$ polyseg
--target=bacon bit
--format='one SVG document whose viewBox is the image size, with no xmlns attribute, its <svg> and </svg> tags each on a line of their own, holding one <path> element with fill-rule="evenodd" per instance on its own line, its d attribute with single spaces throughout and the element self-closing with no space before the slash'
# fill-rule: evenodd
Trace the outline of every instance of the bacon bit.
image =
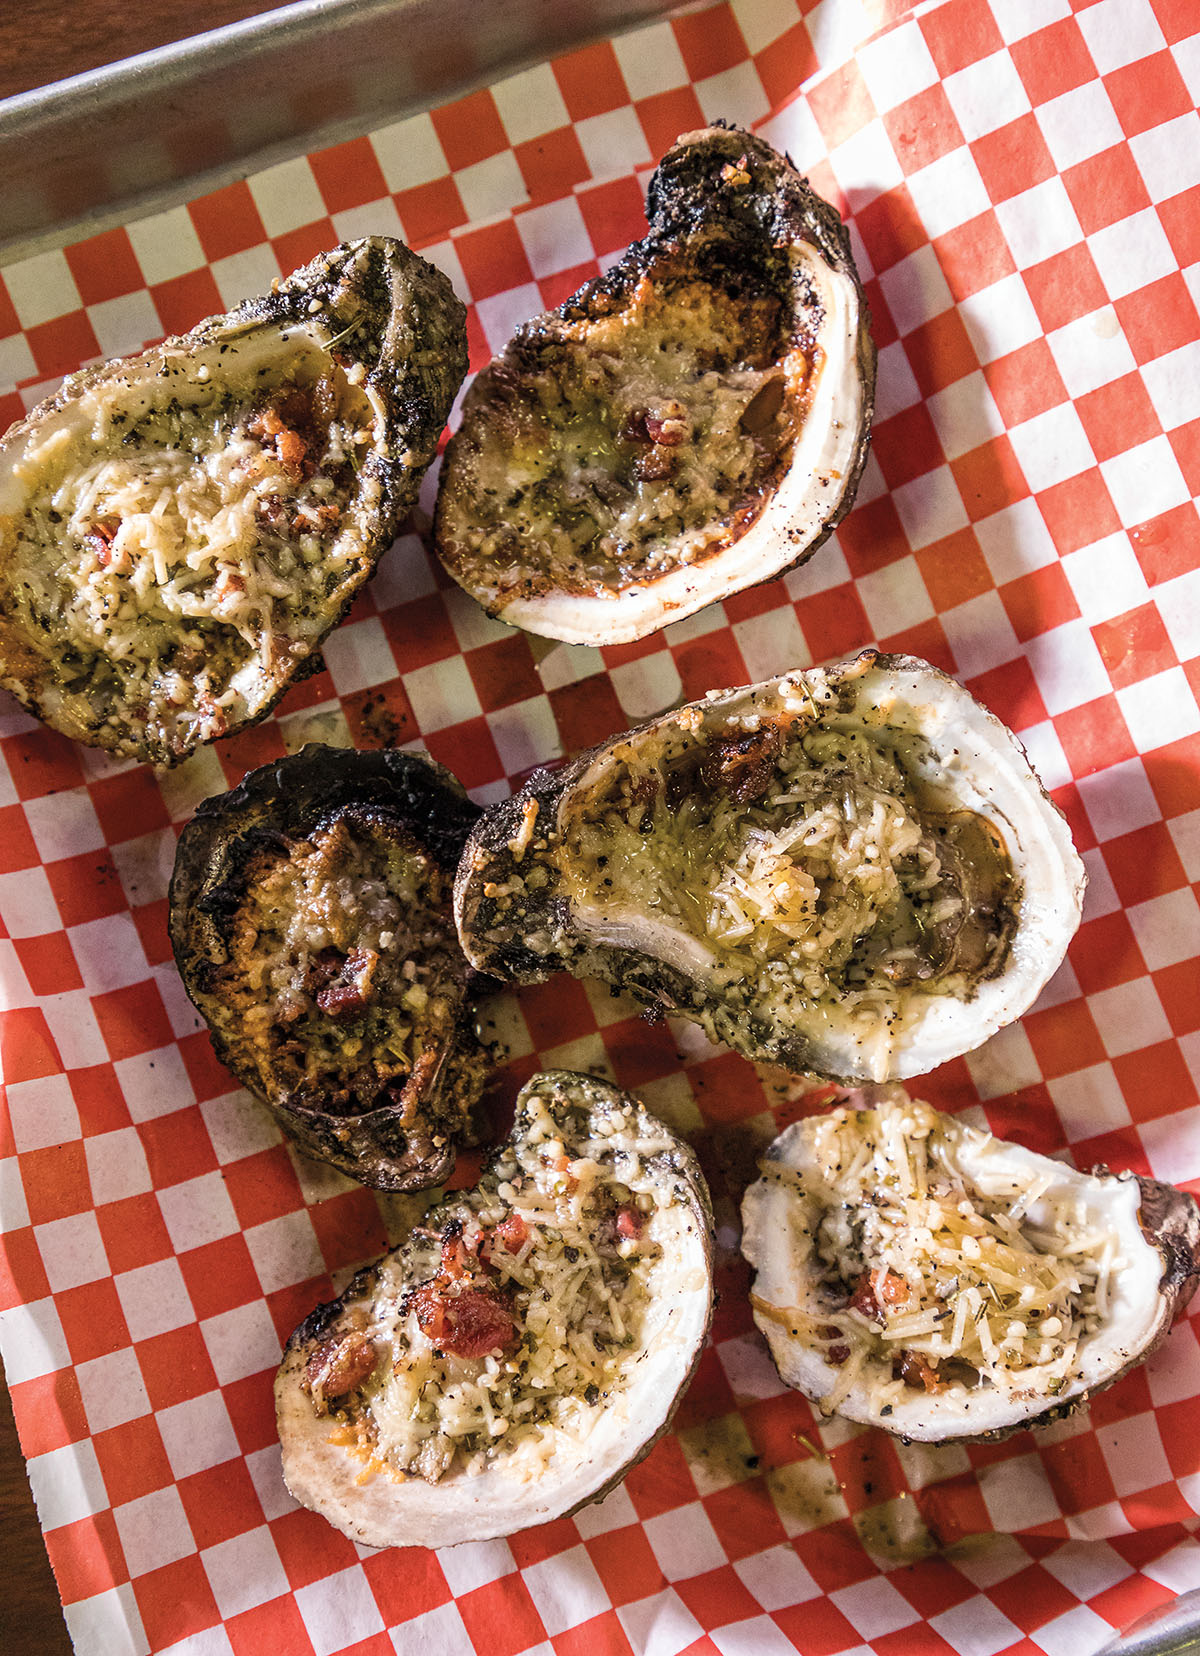
<svg viewBox="0 0 1200 1656">
<path fill-rule="evenodd" d="M 657 797 L 659 790 L 659 776 L 652 771 L 637 778 L 631 789 L 631 802 L 638 804 L 651 804 Z"/>
<path fill-rule="evenodd" d="M 657 409 L 635 409 L 627 416 L 621 434 L 627 441 L 650 444 L 660 448 L 673 448 L 683 443 L 689 435 L 687 411 L 679 401 L 669 400 L 660 404 Z"/>
<path fill-rule="evenodd" d="M 878 1289 L 879 1296 L 886 1306 L 906 1305 L 910 1297 L 910 1287 L 906 1280 L 890 1270 L 885 1275 Z"/>
<path fill-rule="evenodd" d="M 434 1282 L 438 1285 L 453 1283 L 470 1274 L 479 1262 L 471 1249 L 460 1235 L 443 1236 L 441 1247 L 441 1260 L 438 1275 Z"/>
<path fill-rule="evenodd" d="M 783 743 L 783 730 L 775 723 L 755 730 L 710 738 L 699 772 L 702 782 L 714 791 L 724 790 L 735 804 L 750 803 L 762 797 L 768 790 Z"/>
<path fill-rule="evenodd" d="M 114 560 L 112 552 L 112 544 L 120 527 L 120 520 L 116 518 L 103 518 L 94 522 L 85 534 L 84 539 L 94 552 L 101 568 L 107 569 Z"/>
<path fill-rule="evenodd" d="M 828 1347 L 826 1354 L 827 1359 L 831 1364 L 840 1365 L 846 1362 L 850 1355 L 850 1347 L 839 1339 L 840 1330 L 832 1325 L 825 1325 L 817 1330 L 818 1337 L 835 1342 Z"/>
<path fill-rule="evenodd" d="M 312 435 L 313 405 L 311 395 L 298 387 L 293 387 L 262 408 L 247 424 L 248 432 L 262 441 L 264 447 L 273 445 L 281 466 L 294 484 L 313 475 L 317 467 L 309 454 L 312 444 L 306 430 Z"/>
<path fill-rule="evenodd" d="M 276 439 L 276 449 L 280 463 L 291 481 L 300 482 L 304 476 L 312 474 L 311 468 L 307 473 L 304 466 L 308 455 L 308 444 L 298 431 L 291 430 L 280 431 Z"/>
<path fill-rule="evenodd" d="M 472 1275 L 489 1275 L 492 1238 L 486 1231 L 479 1231 L 470 1243 L 463 1237 L 461 1221 L 451 1220 L 441 1233 L 441 1261 L 432 1285 L 440 1291 Z"/>
<path fill-rule="evenodd" d="M 291 521 L 292 532 L 298 534 L 308 531 L 320 532 L 335 525 L 340 521 L 342 514 L 341 506 L 326 502 L 308 506 L 306 514 L 294 514 Z"/>
<path fill-rule="evenodd" d="M 651 442 L 658 446 L 675 447 L 683 443 L 688 433 L 686 420 L 681 407 L 678 415 L 672 413 L 660 418 L 647 413 L 644 418 L 644 424 L 647 436 Z"/>
<path fill-rule="evenodd" d="M 908 1283 L 896 1273 L 888 1271 L 877 1288 L 874 1274 L 868 1271 L 860 1278 L 848 1303 L 848 1309 L 855 1310 L 882 1326 L 886 1319 L 885 1307 L 904 1305 L 911 1295 Z"/>
<path fill-rule="evenodd" d="M 373 1342 L 361 1331 L 333 1336 L 317 1347 L 306 1364 L 302 1383 L 312 1398 L 318 1414 L 325 1413 L 327 1401 L 341 1397 L 361 1386 L 369 1377 L 376 1366 L 377 1354 Z"/>
<path fill-rule="evenodd" d="M 246 583 L 241 575 L 226 568 L 221 568 L 214 584 L 214 598 L 219 604 L 246 592 Z"/>
<path fill-rule="evenodd" d="M 421 1329 L 434 1344 L 440 1346 L 447 1324 L 445 1313 L 445 1301 L 433 1282 L 427 1282 L 414 1290 L 408 1302 L 409 1308 L 414 1311 Z"/>
<path fill-rule="evenodd" d="M 511 1344 L 516 1336 L 514 1318 L 496 1295 L 471 1289 L 452 1297 L 443 1293 L 434 1282 L 423 1285 L 414 1292 L 410 1302 L 422 1331 L 441 1350 L 466 1358 L 478 1358 Z"/>
<path fill-rule="evenodd" d="M 935 1393 L 945 1389 L 944 1383 L 940 1380 L 937 1367 L 929 1363 L 922 1353 L 907 1350 L 900 1353 L 893 1361 L 893 1376 L 900 1379 L 911 1389 L 923 1389 L 928 1393 Z"/>
<path fill-rule="evenodd" d="M 636 1240 L 641 1236 L 645 1221 L 640 1209 L 624 1206 L 617 1212 L 615 1226 L 617 1236 L 623 1240 Z"/>
<path fill-rule="evenodd" d="M 275 406 L 268 404 L 252 417 L 246 427 L 251 436 L 271 440 L 283 430 L 283 423 Z"/>
<path fill-rule="evenodd" d="M 317 1004 L 321 1011 L 335 1020 L 347 1019 L 357 1015 L 363 1009 L 365 1002 L 357 986 L 352 983 L 336 982 L 317 994 Z"/>
<path fill-rule="evenodd" d="M 374 950 L 358 949 L 350 954 L 331 981 L 317 991 L 316 1000 L 319 1009 L 335 1019 L 352 1017 L 360 1013 L 370 1000 L 373 983 L 380 957 Z"/>
<path fill-rule="evenodd" d="M 514 1212 L 507 1215 L 496 1227 L 496 1235 L 502 1242 L 506 1250 L 513 1254 L 518 1254 L 529 1238 L 529 1227 L 520 1215 Z"/>
</svg>

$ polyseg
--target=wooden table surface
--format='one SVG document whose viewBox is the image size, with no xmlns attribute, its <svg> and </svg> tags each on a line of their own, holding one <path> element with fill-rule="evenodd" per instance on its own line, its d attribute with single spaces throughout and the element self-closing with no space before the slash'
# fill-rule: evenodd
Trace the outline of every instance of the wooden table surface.
<svg viewBox="0 0 1200 1656">
<path fill-rule="evenodd" d="M 276 9 L 281 0 L 125 0 L 8 0 L 0 6 L 0 99 L 244 18 Z"/>
<path fill-rule="evenodd" d="M 276 0 L 151 0 L 11 0 L 0 5 L 0 99 L 238 19 L 276 9 Z M 38 1523 L 17 1439 L 7 1390 L 0 1379 L 0 1647 L 4 1656 L 71 1656 L 71 1645 Z M 80 1652 L 78 1656 L 105 1656 L 102 1652 Z"/>
</svg>

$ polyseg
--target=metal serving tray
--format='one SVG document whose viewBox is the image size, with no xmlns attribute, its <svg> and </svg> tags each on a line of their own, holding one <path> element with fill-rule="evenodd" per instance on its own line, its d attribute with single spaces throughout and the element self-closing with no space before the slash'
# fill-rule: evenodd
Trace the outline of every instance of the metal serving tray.
<svg viewBox="0 0 1200 1656">
<path fill-rule="evenodd" d="M 387 122 L 449 100 L 521 67 L 680 7 L 669 0 L 298 0 L 290 5 L 0 102 L 0 258 L 11 261 L 220 186 L 255 168 L 362 133 Z"/>
<path fill-rule="evenodd" d="M 0 102 L 0 262 L 9 262 L 64 244 L 221 186 L 258 168 L 356 135 L 447 101 L 572 47 L 607 37 L 654 16 L 703 8 L 701 0 L 433 0 L 296 0 L 291 4 Z M 1186 1593 L 1125 1631 L 1100 1656 L 1189 1656 L 1200 1651 L 1200 1590 Z"/>
</svg>

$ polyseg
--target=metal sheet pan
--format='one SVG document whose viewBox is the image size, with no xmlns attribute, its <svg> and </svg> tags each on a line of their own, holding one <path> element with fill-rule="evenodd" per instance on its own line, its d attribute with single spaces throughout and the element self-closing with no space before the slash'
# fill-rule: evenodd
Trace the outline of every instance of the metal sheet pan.
<svg viewBox="0 0 1200 1656">
<path fill-rule="evenodd" d="M 333 143 L 450 99 L 537 60 L 619 31 L 645 18 L 681 8 L 668 0 L 298 0 L 289 6 L 0 102 L 0 259 L 20 258 L 220 186 L 257 167 Z"/>
<path fill-rule="evenodd" d="M 0 102 L 0 261 L 18 259 L 197 195 L 280 159 L 337 142 L 453 98 L 534 62 L 665 13 L 697 8 L 666 0 L 297 0 L 288 6 Z M 1200 1651 L 1200 1592 L 1190 1592 L 1143 1619 L 1106 1647 L 1102 1656 L 1183 1656 Z"/>
<path fill-rule="evenodd" d="M 1195 1656 L 1200 1650 L 1200 1590 L 1193 1590 L 1183 1594 L 1147 1617 L 1141 1618 L 1119 1638 L 1104 1648 L 1098 1656 Z"/>
</svg>

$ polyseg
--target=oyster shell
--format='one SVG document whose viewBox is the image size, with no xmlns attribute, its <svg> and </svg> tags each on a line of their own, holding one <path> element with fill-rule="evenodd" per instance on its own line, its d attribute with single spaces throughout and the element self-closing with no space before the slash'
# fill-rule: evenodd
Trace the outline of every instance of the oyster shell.
<svg viewBox="0 0 1200 1656">
<path fill-rule="evenodd" d="M 479 812 L 450 773 L 423 755 L 397 751 L 363 752 L 308 745 L 300 753 L 254 771 L 233 791 L 202 803 L 180 837 L 170 892 L 170 937 L 186 990 L 208 1024 L 216 1054 L 271 1109 L 285 1130 L 307 1150 L 370 1186 L 392 1190 L 420 1189 L 441 1182 L 454 1166 L 456 1142 L 470 1136 L 470 1118 L 487 1076 L 489 1060 L 475 1033 L 468 997 L 472 975 L 459 949 L 451 913 L 451 881 L 462 846 Z"/>
<path fill-rule="evenodd" d="M 611 981 L 656 1007 L 683 1014 L 747 1056 L 837 1078 L 884 1080 L 920 1073 L 977 1046 L 1025 1010 L 1057 967 L 1080 918 L 1084 874 L 1062 815 L 1047 797 L 1013 735 L 954 681 L 922 660 L 867 651 L 855 659 L 687 704 L 585 753 L 556 774 L 536 773 L 516 797 L 488 811 L 473 831 L 456 883 L 455 912 L 466 955 L 480 970 L 533 982 L 559 969 Z"/>
<path fill-rule="evenodd" d="M 1200 1209 L 1193 1198 L 1169 1185 L 1100 1168 L 1085 1173 L 969 1126 L 891 1089 L 866 1110 L 845 1106 L 792 1124 L 770 1147 L 745 1198 L 743 1253 L 756 1271 L 750 1300 L 782 1379 L 830 1412 L 918 1441 L 988 1438 L 1051 1422 L 1115 1381 L 1154 1351 L 1200 1282 Z"/>
<path fill-rule="evenodd" d="M 290 1338 L 275 1384 L 284 1478 L 293 1495 L 356 1541 L 373 1546 L 440 1546 L 501 1536 L 569 1514 L 606 1494 L 662 1435 L 699 1359 L 712 1311 L 712 1217 L 706 1185 L 691 1150 L 633 1099 L 593 1076 L 550 1071 L 534 1077 L 520 1093 L 511 1137 L 498 1149 L 475 1190 L 449 1194 L 398 1249 L 356 1276 L 341 1299 L 318 1308 Z"/>
<path fill-rule="evenodd" d="M 875 353 L 847 234 L 834 208 L 815 195 L 789 162 L 758 137 L 720 125 L 681 136 L 656 169 L 648 194 L 649 235 L 557 309 L 527 322 L 469 390 L 442 469 L 435 525 L 436 546 L 448 572 L 492 614 L 531 632 L 579 644 L 613 644 L 635 640 L 743 588 L 768 579 L 810 556 L 850 507 L 866 457 L 874 395 Z"/>
<path fill-rule="evenodd" d="M 413 501 L 466 368 L 464 310 L 444 276 L 397 241 L 377 236 L 338 247 L 292 274 L 274 290 L 133 357 L 82 370 L 10 430 L 0 446 L 0 683 L 50 726 L 81 742 L 166 765 L 266 714 L 293 678 L 313 666 L 320 645 L 369 576 Z"/>
</svg>

